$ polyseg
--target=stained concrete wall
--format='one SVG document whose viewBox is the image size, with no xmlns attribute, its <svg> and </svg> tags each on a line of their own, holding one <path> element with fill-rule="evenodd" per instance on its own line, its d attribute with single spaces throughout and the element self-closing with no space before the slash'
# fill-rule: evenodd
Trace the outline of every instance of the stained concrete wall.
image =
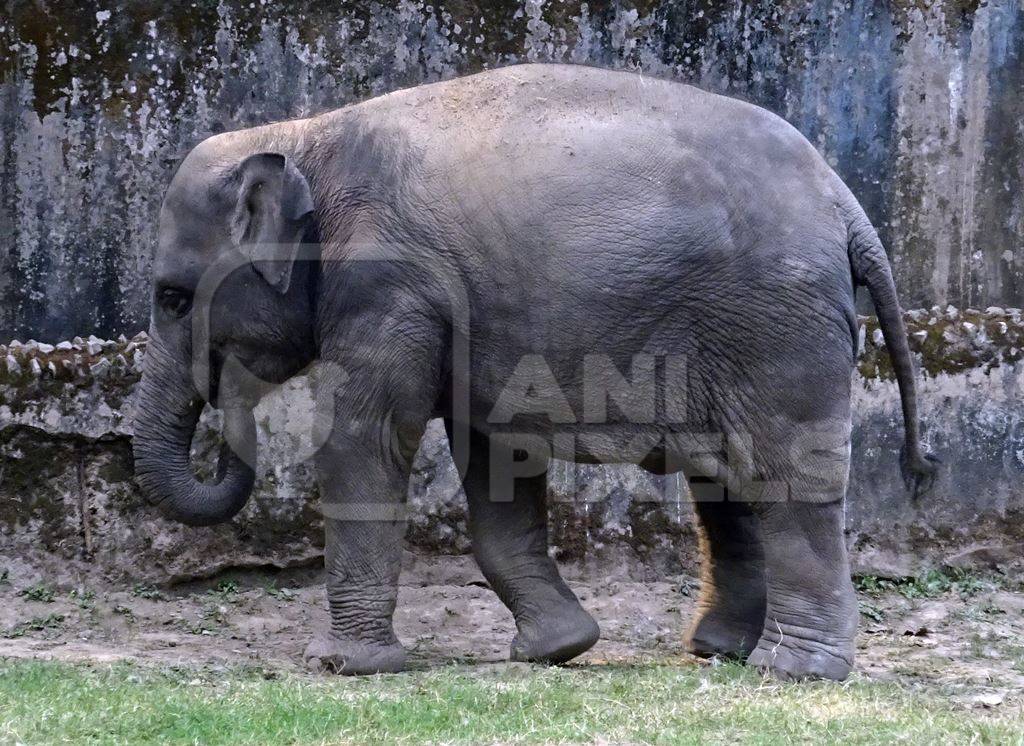
<svg viewBox="0 0 1024 746">
<path fill-rule="evenodd" d="M 256 490 L 246 509 L 229 524 L 199 530 L 168 522 L 143 502 L 132 479 L 130 421 L 145 345 L 142 337 L 129 341 L 74 340 L 54 348 L 35 345 L 0 348 L 0 569 L 12 569 L 25 578 L 45 574 L 49 581 L 71 581 L 86 574 L 97 579 L 167 581 L 210 575 L 227 568 L 301 565 L 320 561 L 323 539 L 316 486 L 304 457 L 310 450 L 312 398 L 301 378 L 293 381 L 257 409 L 260 460 Z M 1024 321 L 1019 310 L 959 311 L 909 312 L 907 320 L 921 371 L 921 403 L 928 441 L 945 462 L 932 494 L 914 502 L 900 480 L 897 463 L 902 427 L 898 393 L 873 318 L 863 323 L 863 349 L 854 383 L 855 410 L 851 485 L 847 502 L 847 535 L 856 571 L 900 576 L 947 564 L 981 567 L 1009 565 L 1024 555 L 1024 410 Z M 678 476 L 654 477 L 630 466 L 578 466 L 556 462 L 548 477 L 552 543 L 558 560 L 600 570 L 652 577 L 695 568 L 696 545 L 689 491 Z M 421 446 L 410 483 L 408 545 L 417 552 L 467 552 L 465 504 L 440 422 L 434 422 Z M 217 423 L 214 416 L 201 429 L 194 447 L 201 474 L 211 474 Z"/>
<path fill-rule="evenodd" d="M 393 89 L 526 59 L 589 63 L 675 78 L 757 102 L 788 118 L 823 152 L 857 193 L 889 246 L 906 307 L 951 302 L 959 306 L 1024 305 L 1024 51 L 1024 6 L 1020 0 L 836 0 L 624 2 L 539 0 L 419 3 L 403 0 L 339 3 L 263 0 L 106 3 L 8 0 L 0 17 L 0 339 L 62 339 L 78 334 L 129 335 L 146 326 L 149 266 L 161 193 L 175 162 L 188 146 L 214 132 L 315 113 Z"/>
</svg>

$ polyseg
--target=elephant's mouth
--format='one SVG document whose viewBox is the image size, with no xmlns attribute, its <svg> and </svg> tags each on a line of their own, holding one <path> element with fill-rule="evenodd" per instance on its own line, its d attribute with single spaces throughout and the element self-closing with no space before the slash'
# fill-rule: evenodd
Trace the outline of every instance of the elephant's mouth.
<svg viewBox="0 0 1024 746">
<path fill-rule="evenodd" d="M 194 371 L 198 388 L 205 393 L 205 400 L 216 409 L 228 410 L 233 409 L 252 409 L 275 385 L 275 381 L 266 379 L 259 369 L 259 357 L 244 350 L 228 352 L 220 348 L 210 348 L 205 369 L 198 368 Z"/>
<path fill-rule="evenodd" d="M 221 387 L 221 377 L 224 365 L 224 360 L 223 355 L 218 349 L 211 349 L 209 356 L 209 374 L 207 384 L 208 395 L 207 400 L 214 408 L 220 408 L 220 402 L 219 398 Z"/>
</svg>

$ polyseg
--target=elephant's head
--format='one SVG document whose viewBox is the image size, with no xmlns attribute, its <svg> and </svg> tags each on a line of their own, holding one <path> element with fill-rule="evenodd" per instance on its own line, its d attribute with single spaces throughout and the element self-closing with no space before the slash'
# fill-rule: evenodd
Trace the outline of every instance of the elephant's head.
<svg viewBox="0 0 1024 746">
<path fill-rule="evenodd" d="M 157 254 L 155 258 L 150 337 L 134 429 L 135 474 L 145 496 L 168 516 L 191 525 L 208 525 L 228 520 L 244 506 L 254 483 L 255 427 L 252 410 L 268 384 L 280 383 L 309 364 L 315 355 L 313 308 L 317 268 L 314 258 L 304 255 L 313 233 L 313 206 L 308 184 L 291 157 L 252 146 L 246 133 L 229 133 L 204 141 L 186 157 L 172 180 L 161 210 Z M 228 447 L 222 450 L 216 478 L 210 484 L 198 480 L 190 467 L 190 445 L 204 401 L 223 410 Z"/>
</svg>

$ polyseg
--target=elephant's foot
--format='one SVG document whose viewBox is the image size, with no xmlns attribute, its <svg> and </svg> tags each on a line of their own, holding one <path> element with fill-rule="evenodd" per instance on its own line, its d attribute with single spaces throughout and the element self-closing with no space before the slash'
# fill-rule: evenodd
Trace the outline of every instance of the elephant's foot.
<svg viewBox="0 0 1024 746">
<path fill-rule="evenodd" d="M 776 625 L 775 631 L 766 631 L 747 660 L 747 664 L 769 674 L 782 681 L 794 681 L 808 679 L 827 679 L 841 681 L 848 676 L 852 668 L 854 656 L 853 641 L 839 644 L 820 642 L 796 635 L 785 625 Z"/>
<path fill-rule="evenodd" d="M 517 622 L 518 632 L 511 644 L 510 657 L 511 661 L 556 664 L 570 660 L 592 647 L 600 637 L 600 629 L 594 618 L 577 603 L 566 603 L 541 614 L 524 617 Z"/>
<path fill-rule="evenodd" d="M 744 617 L 714 609 L 710 609 L 700 614 L 694 623 L 686 639 L 686 650 L 695 656 L 707 658 L 717 656 L 729 658 L 744 659 L 755 649 L 763 627 L 763 605 L 758 613 Z"/>
<path fill-rule="evenodd" d="M 405 667 L 406 651 L 399 642 L 388 644 L 372 644 L 349 640 L 343 640 L 328 636 L 314 640 L 308 645 L 303 655 L 303 660 L 309 668 L 317 672 L 326 672 L 350 675 L 357 675 L 379 673 L 391 673 L 400 671 Z"/>
</svg>

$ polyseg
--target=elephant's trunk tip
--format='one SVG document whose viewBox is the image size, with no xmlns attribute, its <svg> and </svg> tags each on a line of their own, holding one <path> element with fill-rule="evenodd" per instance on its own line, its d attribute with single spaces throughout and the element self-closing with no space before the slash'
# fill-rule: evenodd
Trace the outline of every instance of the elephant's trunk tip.
<svg viewBox="0 0 1024 746">
<path fill-rule="evenodd" d="M 190 461 L 190 448 L 203 403 L 194 390 L 162 373 L 167 365 L 156 370 L 148 368 L 141 387 L 133 443 L 137 482 L 144 497 L 170 519 L 192 526 L 207 526 L 228 521 L 244 507 L 255 484 L 256 442 L 255 420 L 251 409 L 230 409 L 225 411 L 225 445 L 221 450 L 214 482 L 201 482 L 193 472 Z"/>
</svg>

